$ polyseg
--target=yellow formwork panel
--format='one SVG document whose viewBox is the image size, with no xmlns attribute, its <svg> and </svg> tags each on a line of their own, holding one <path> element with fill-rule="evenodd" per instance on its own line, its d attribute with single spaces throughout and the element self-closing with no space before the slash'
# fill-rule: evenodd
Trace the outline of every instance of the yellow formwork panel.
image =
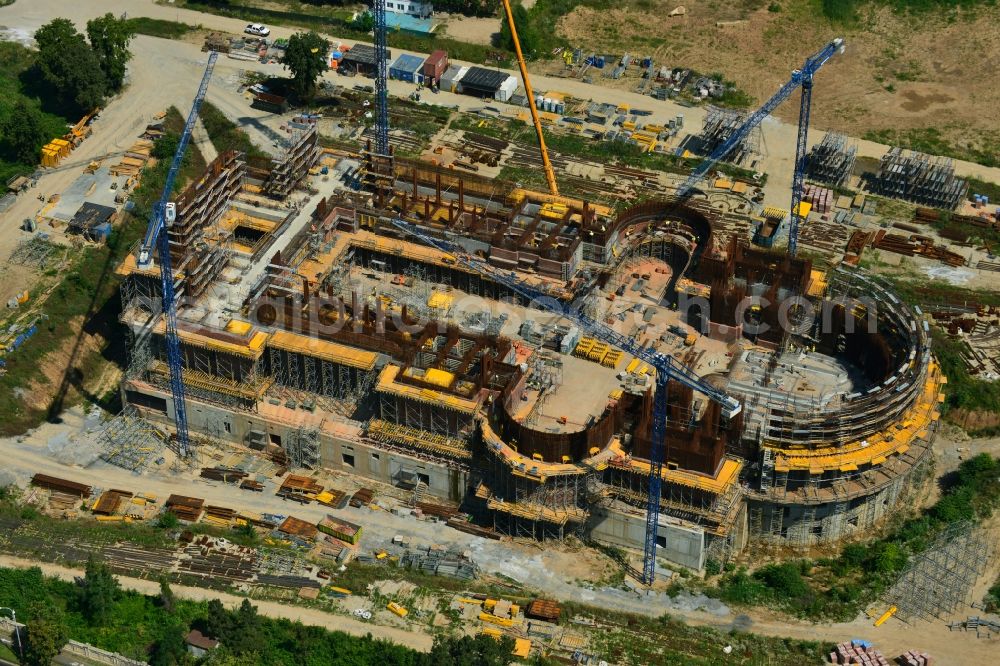
<svg viewBox="0 0 1000 666">
<path fill-rule="evenodd" d="M 268 335 L 259 331 L 244 343 L 240 344 L 221 340 L 205 335 L 179 328 L 178 335 L 182 343 L 215 351 L 253 358 L 258 358 L 261 354 Z M 163 336 L 165 329 L 165 325 L 162 319 L 156 323 L 155 332 Z"/>
<path fill-rule="evenodd" d="M 374 368 L 377 357 L 377 353 L 358 349 L 341 344 L 309 337 L 285 331 L 276 331 L 271 335 L 268 346 L 333 362 L 338 364 L 365 370 L 370 370 Z"/>
<path fill-rule="evenodd" d="M 917 399 L 913 407 L 904 415 L 896 429 L 883 433 L 877 433 L 865 439 L 842 446 L 823 447 L 810 450 L 800 450 L 790 451 L 768 446 L 775 454 L 775 470 L 781 472 L 796 470 L 808 470 L 810 474 L 820 474 L 826 471 L 855 471 L 862 465 L 879 465 L 885 463 L 891 455 L 901 455 L 907 452 L 914 441 L 927 435 L 927 426 L 940 415 L 934 409 L 940 385 L 937 365 L 931 364 L 922 394 Z"/>
<path fill-rule="evenodd" d="M 661 475 L 662 479 L 666 482 L 698 489 L 716 494 L 721 494 L 738 482 L 738 476 L 743 464 L 739 461 L 731 458 L 725 458 L 716 475 L 710 476 L 685 470 L 664 468 Z M 632 458 L 626 465 L 644 474 L 648 474 L 650 470 L 650 465 L 648 461 Z"/>
<path fill-rule="evenodd" d="M 396 365 L 390 364 L 385 366 L 381 372 L 375 387 L 375 391 L 388 393 L 439 406 L 443 406 L 457 411 L 470 414 L 475 413 L 479 405 L 479 401 L 446 394 L 436 390 L 403 384 L 396 382 L 401 369 Z"/>
</svg>

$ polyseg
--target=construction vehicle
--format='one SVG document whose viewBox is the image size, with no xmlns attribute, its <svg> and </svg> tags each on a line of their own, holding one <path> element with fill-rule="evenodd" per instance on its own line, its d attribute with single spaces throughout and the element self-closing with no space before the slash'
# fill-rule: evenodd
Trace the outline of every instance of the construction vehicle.
<svg viewBox="0 0 1000 666">
<path fill-rule="evenodd" d="M 187 147 L 218 56 L 213 50 L 209 55 L 202 79 L 184 127 L 159 200 L 154 204 L 145 236 L 139 248 L 137 263 L 140 268 L 149 268 L 153 263 L 154 251 L 158 252 L 162 291 L 162 307 L 165 323 L 165 333 L 171 389 L 175 418 L 176 438 L 180 457 L 187 457 L 189 453 L 189 438 L 185 399 L 185 392 L 182 375 L 183 363 L 177 329 L 177 318 L 175 298 L 175 283 L 170 258 L 170 241 L 164 227 L 172 225 L 176 217 L 176 205 L 169 201 Z"/>
<path fill-rule="evenodd" d="M 538 145 L 543 164 L 546 180 L 551 194 L 558 195 L 558 187 L 554 171 L 549 158 L 545 142 L 542 126 L 535 101 L 525 60 L 523 55 L 514 20 L 510 0 L 502 0 L 505 14 L 508 22 L 522 80 L 533 124 L 537 135 Z"/>
<path fill-rule="evenodd" d="M 387 605 L 387 609 L 403 619 L 408 615 L 408 610 L 404 607 L 395 602 L 389 602 Z"/>
<path fill-rule="evenodd" d="M 802 69 L 793 70 L 791 78 L 768 100 L 759 108 L 747 117 L 746 121 L 697 166 L 678 189 L 678 196 L 687 197 L 693 193 L 696 185 L 718 161 L 722 159 L 771 113 L 774 109 L 798 88 L 802 88 L 795 167 L 793 180 L 789 235 L 789 255 L 795 256 L 797 248 L 798 220 L 797 212 L 801 203 L 807 157 L 806 148 L 813 76 L 833 55 L 844 52 L 844 38 L 836 38 L 815 54 L 806 59 Z"/>
<path fill-rule="evenodd" d="M 462 253 L 460 248 L 448 240 L 448 231 L 443 239 L 429 236 L 417 226 L 397 218 L 392 222 L 397 228 L 431 246 L 455 256 L 458 263 L 524 297 L 530 302 L 572 321 L 592 339 L 614 347 L 638 359 L 655 370 L 655 383 L 650 461 L 649 489 L 647 500 L 646 527 L 642 581 L 651 585 L 655 577 L 655 557 L 657 530 L 659 521 L 662 476 L 665 460 L 665 451 L 668 381 L 673 380 L 704 395 L 721 405 L 724 418 L 733 418 L 742 411 L 741 403 L 724 392 L 702 381 L 695 372 L 671 356 L 643 346 L 634 339 L 621 334 L 572 307 L 564 308 L 546 293 L 511 276 L 474 257 Z"/>
</svg>

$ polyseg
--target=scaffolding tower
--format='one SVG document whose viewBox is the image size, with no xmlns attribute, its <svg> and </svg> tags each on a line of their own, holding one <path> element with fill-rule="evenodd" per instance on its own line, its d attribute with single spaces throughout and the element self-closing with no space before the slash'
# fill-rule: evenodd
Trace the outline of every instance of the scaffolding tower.
<svg viewBox="0 0 1000 666">
<path fill-rule="evenodd" d="M 881 158 L 879 171 L 872 180 L 872 188 L 875 193 L 890 197 L 902 199 L 923 205 L 952 210 L 964 199 L 968 191 L 968 182 L 955 177 L 954 160 L 944 157 L 936 157 L 913 151 L 906 151 L 898 147 L 893 147 Z"/>
<path fill-rule="evenodd" d="M 952 613 L 967 600 L 978 578 L 984 574 L 993 551 L 994 542 L 983 529 L 978 529 L 970 523 L 961 523 L 950 527 L 940 534 L 928 548 L 914 557 L 908 567 L 884 597 L 886 603 L 897 607 L 896 617 L 909 623 L 915 620 L 933 621 Z"/>
<path fill-rule="evenodd" d="M 296 468 L 316 469 L 319 465 L 320 460 L 319 441 L 319 431 L 317 427 L 300 426 L 288 436 L 285 445 L 285 451 L 289 467 Z"/>
<path fill-rule="evenodd" d="M 150 462 L 160 457 L 164 449 L 169 447 L 176 452 L 176 447 L 165 433 L 144 419 L 134 406 L 128 404 L 116 417 L 107 422 L 99 437 L 103 451 L 100 456 L 105 461 L 116 466 L 138 473 L 144 470 Z"/>
<path fill-rule="evenodd" d="M 703 128 L 699 138 L 700 143 L 699 150 L 702 154 L 711 154 L 734 135 L 745 123 L 748 116 L 748 112 L 713 107 L 709 107 L 703 124 Z M 752 155 L 760 154 L 760 128 L 755 128 L 749 133 L 723 156 L 727 161 L 736 164 L 740 164 Z"/>
<path fill-rule="evenodd" d="M 847 181 L 855 166 L 857 150 L 857 146 L 849 143 L 846 135 L 832 132 L 828 132 L 820 143 L 815 145 L 810 152 L 807 159 L 807 176 L 811 180 L 836 186 L 844 185 Z"/>
</svg>

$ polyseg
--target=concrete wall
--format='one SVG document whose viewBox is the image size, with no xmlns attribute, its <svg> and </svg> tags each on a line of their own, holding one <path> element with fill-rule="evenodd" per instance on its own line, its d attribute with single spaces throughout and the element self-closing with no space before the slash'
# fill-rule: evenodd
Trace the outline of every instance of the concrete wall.
<svg viewBox="0 0 1000 666">
<path fill-rule="evenodd" d="M 670 519 L 661 516 L 658 532 L 657 557 L 675 564 L 698 572 L 703 568 L 706 557 L 706 545 L 704 532 L 702 528 Z M 646 521 L 644 516 L 621 513 L 606 507 L 595 507 L 592 511 L 590 520 L 587 526 L 590 538 L 605 544 L 639 550 L 644 548 L 645 541 Z"/>
<path fill-rule="evenodd" d="M 323 468 L 341 471 L 393 485 L 399 482 L 401 472 L 419 475 L 427 485 L 427 495 L 459 502 L 464 495 L 468 484 L 468 473 L 400 452 L 331 435 L 321 430 L 319 439 L 320 463 Z M 188 424 L 191 431 L 213 437 L 228 439 L 235 443 L 246 444 L 251 431 L 264 433 L 268 442 L 280 445 L 290 440 L 300 427 L 301 422 L 293 424 L 270 421 L 258 414 L 232 410 L 225 407 L 194 400 L 189 397 L 187 401 Z M 168 393 L 143 387 L 142 393 L 167 399 L 167 413 L 140 407 L 140 411 L 148 418 L 172 430 L 174 424 L 173 405 Z M 314 417 L 308 421 L 319 421 Z"/>
</svg>

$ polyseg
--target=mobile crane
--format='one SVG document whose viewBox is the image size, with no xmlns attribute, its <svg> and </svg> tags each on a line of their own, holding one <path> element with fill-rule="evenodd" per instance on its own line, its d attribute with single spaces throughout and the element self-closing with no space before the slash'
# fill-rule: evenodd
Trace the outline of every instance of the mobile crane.
<svg viewBox="0 0 1000 666">
<path fill-rule="evenodd" d="M 530 112 L 536 133 L 544 171 L 550 194 L 559 196 L 558 187 L 554 171 L 549 158 L 541 124 L 534 98 L 526 63 L 522 51 L 513 16 L 510 0 L 502 0 L 502 2 L 510 30 Z"/>
<path fill-rule="evenodd" d="M 165 321 L 165 334 L 178 448 L 181 458 L 189 455 L 189 437 L 182 370 L 183 366 L 177 329 L 177 316 L 175 298 L 175 284 L 171 264 L 169 235 L 166 230 L 176 220 L 176 206 L 169 199 L 196 121 L 210 81 L 218 55 L 216 51 L 210 51 L 201 82 L 185 124 L 165 181 L 164 187 L 159 200 L 154 204 L 145 236 L 139 248 L 137 263 L 140 268 L 152 267 L 154 250 L 158 252 L 162 291 L 162 309 Z"/>
</svg>

